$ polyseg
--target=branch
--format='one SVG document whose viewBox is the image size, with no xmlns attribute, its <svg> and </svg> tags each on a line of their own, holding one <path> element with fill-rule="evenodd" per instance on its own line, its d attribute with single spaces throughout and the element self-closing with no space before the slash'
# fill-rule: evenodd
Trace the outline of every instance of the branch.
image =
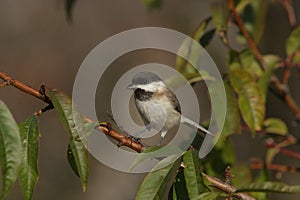
<svg viewBox="0 0 300 200">
<path fill-rule="evenodd" d="M 43 84 L 40 89 L 41 90 L 37 90 L 31 87 L 20 81 L 13 78 L 1 71 L 0 72 L 0 79 L 4 80 L 3 85 L 11 86 L 9 85 L 11 85 L 25 93 L 35 97 L 44 102 L 48 104 L 47 106 L 40 110 L 35 113 L 36 115 L 40 115 L 42 113 L 46 111 L 54 108 L 51 100 L 49 96 L 46 95 L 45 91 L 45 87 Z M 100 126 L 96 129 L 108 136 L 116 140 L 120 143 L 120 146 L 126 146 L 133 150 L 137 152 L 141 152 L 145 149 L 144 145 L 130 138 L 123 134 L 118 132 L 111 128 L 111 125 L 107 122 L 105 122 L 100 124 Z M 86 117 L 83 119 L 87 122 L 91 122 L 94 121 Z"/>
<path fill-rule="evenodd" d="M 290 24 L 291 27 L 294 28 L 296 27 L 296 19 L 294 9 L 292 5 L 292 1 L 290 0 L 279 0 L 279 1 L 286 11 L 287 13 Z"/>
<path fill-rule="evenodd" d="M 242 20 L 237 11 L 233 0 L 228 0 L 229 8 L 232 13 L 237 25 L 242 33 L 245 37 L 250 48 L 251 48 L 256 59 L 260 64 L 263 70 L 267 68 L 267 66 L 263 59 L 263 57 L 254 41 L 251 37 L 249 33 L 248 33 Z M 300 120 L 300 109 L 290 94 L 287 88 L 288 88 L 286 84 L 282 84 L 274 74 L 271 78 L 271 80 L 273 83 L 277 91 L 281 94 L 282 98 L 293 113 L 298 121 Z M 289 71 L 286 72 L 289 73 Z"/>
<path fill-rule="evenodd" d="M 266 166 L 268 170 L 271 170 L 279 172 L 288 172 L 293 173 L 297 172 L 298 173 L 300 172 L 300 168 L 293 166 L 288 166 L 280 164 L 269 164 Z M 251 163 L 250 168 L 256 170 L 260 170 L 265 169 L 265 166 L 263 162 L 261 161 L 257 162 L 257 160 L 255 163 Z"/>
<path fill-rule="evenodd" d="M 228 0 L 228 2 L 229 8 L 232 13 L 235 20 L 241 32 L 244 36 L 246 38 L 247 42 L 252 50 L 256 58 L 261 65 L 262 65 L 263 69 L 267 68 L 264 65 L 263 58 L 254 41 L 251 37 L 249 33 L 247 31 L 241 18 L 237 12 L 235 5 L 233 0 Z"/>
<path fill-rule="evenodd" d="M 211 186 L 220 190 L 228 194 L 232 197 L 234 197 L 241 200 L 254 200 L 256 199 L 246 194 L 242 193 L 236 193 L 237 189 L 231 185 L 223 182 L 223 181 L 219 179 L 208 175 L 202 172 L 201 172 L 203 176 L 207 179 Z"/>
</svg>

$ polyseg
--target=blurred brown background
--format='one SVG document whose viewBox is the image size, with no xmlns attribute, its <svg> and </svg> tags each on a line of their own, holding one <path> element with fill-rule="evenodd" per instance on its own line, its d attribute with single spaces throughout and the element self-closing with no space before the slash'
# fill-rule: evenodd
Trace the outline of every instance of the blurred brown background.
<svg viewBox="0 0 300 200">
<path fill-rule="evenodd" d="M 121 0 L 99 1 L 93 0 L 77 1 L 73 14 L 73 23 L 67 24 L 63 1 L 59 0 L 46 1 L 30 0 L 23 1 L 19 0 L 11 1 L 5 0 L 0 2 L 0 70 L 36 88 L 45 83 L 48 87 L 60 89 L 71 95 L 74 79 L 82 61 L 92 49 L 102 41 L 111 36 L 125 30 L 138 27 L 151 26 L 164 27 L 176 30 L 191 35 L 197 26 L 202 20 L 210 15 L 209 6 L 210 1 L 198 0 L 164 0 L 161 9 L 151 11 L 145 8 L 139 0 Z M 40 177 L 33 199 L 72 199 L 77 200 L 87 199 L 92 200 L 96 199 L 125 200 L 133 199 L 138 186 L 141 182 L 144 174 L 130 174 L 118 172 L 103 165 L 91 157 L 90 177 L 87 192 L 82 193 L 79 179 L 74 175 L 66 160 L 66 151 L 68 140 L 68 136 L 59 123 L 55 113 L 51 111 L 40 117 L 41 140 L 39 165 Z M 277 5 L 273 5 L 269 10 L 266 31 L 261 48 L 264 53 L 278 53 L 284 56 L 284 39 L 289 33 L 287 18 L 283 9 Z M 18 123 L 24 120 L 37 110 L 45 105 L 41 102 L 12 88 L 0 88 L 0 98 L 5 101 L 13 113 Z M 217 64 L 223 69 L 226 56 L 225 49 L 216 36 L 212 43 L 207 49 Z M 293 121 L 293 116 L 279 100 L 272 96 L 270 97 L 274 104 L 268 105 L 269 115 L 283 117 L 288 122 Z M 253 145 L 241 142 L 236 146 L 245 150 L 245 154 L 239 156 L 242 161 L 246 161 L 252 153 Z M 19 185 L 15 184 L 14 192 L 10 192 L 8 199 L 22 199 Z M 142 59 L 131 56 L 123 61 L 124 65 L 134 64 L 136 59 Z M 296 100 L 300 104 L 299 88 L 295 87 L 291 91 Z M 299 184 L 300 177 L 287 177 L 288 182 L 292 184 Z M 296 12 L 299 21 L 300 6 L 299 2 L 295 0 Z M 299 82 L 297 75 L 291 78 L 292 84 L 297 86 Z M 247 139 L 247 136 L 237 136 L 237 140 Z M 299 126 L 290 129 L 299 133 Z M 161 62 L 170 62 L 170 56 L 167 60 Z M 111 108 L 102 108 L 107 111 Z M 295 162 L 291 164 L 300 166 Z M 147 61 L 151 60 L 147 55 Z"/>
</svg>

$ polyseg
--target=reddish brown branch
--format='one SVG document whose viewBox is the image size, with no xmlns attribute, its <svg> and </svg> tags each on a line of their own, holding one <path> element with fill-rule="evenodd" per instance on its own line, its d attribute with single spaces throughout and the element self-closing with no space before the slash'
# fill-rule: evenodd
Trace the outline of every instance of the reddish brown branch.
<svg viewBox="0 0 300 200">
<path fill-rule="evenodd" d="M 286 172 L 295 173 L 295 172 L 299 173 L 300 171 L 300 169 L 294 166 L 289 166 L 278 164 L 269 164 L 268 166 L 267 164 L 267 169 L 270 170 L 281 172 Z M 251 169 L 257 170 L 261 170 L 265 168 L 264 164 L 262 163 L 264 162 L 259 162 L 255 163 L 252 163 L 250 166 Z"/>
<path fill-rule="evenodd" d="M 140 143 L 133 140 L 125 135 L 118 132 L 111 128 L 111 127 L 110 123 L 106 122 L 103 123 L 101 123 L 100 126 L 97 127 L 97 131 L 98 130 L 108 136 L 116 140 L 120 143 L 121 146 L 126 146 L 133 150 L 140 153 L 140 152 L 144 151 L 145 146 Z M 86 117 L 85 116 L 85 121 L 88 122 L 92 122 L 94 121 L 90 119 Z"/>
<path fill-rule="evenodd" d="M 281 0 L 279 1 L 286 11 L 287 13 L 290 25 L 292 28 L 296 27 L 296 19 L 294 9 L 292 5 L 292 1 L 290 0 Z"/>
<path fill-rule="evenodd" d="M 278 149 L 278 152 L 285 155 L 290 157 L 296 159 L 300 160 L 300 154 L 296 152 L 286 149 L 285 147 L 292 145 L 297 143 L 297 139 L 293 136 L 292 135 L 288 135 L 285 140 L 279 143 L 275 143 L 272 139 L 267 141 L 266 143 L 266 147 L 269 148 L 274 148 Z"/>
<path fill-rule="evenodd" d="M 4 82 L 7 85 L 11 85 L 25 93 L 35 97 L 39 99 L 48 104 L 49 105 L 35 113 L 37 115 L 41 114 L 43 112 L 53 108 L 53 105 L 51 100 L 45 93 L 45 88 L 42 86 L 40 90 L 37 90 L 33 88 L 18 80 L 14 79 L 8 75 L 3 72 L 0 71 L 0 77 Z M 103 133 L 114 139 L 118 141 L 121 145 L 126 146 L 138 152 L 142 152 L 144 150 L 144 146 L 140 143 L 135 141 L 123 134 L 118 132 L 113 129 L 108 125 L 106 126 L 99 126 L 97 129 Z M 92 122 L 92 120 L 88 118 L 84 118 L 86 122 Z"/>
<path fill-rule="evenodd" d="M 22 82 L 15 79 L 14 79 L 3 72 L 0 71 L 0 78 L 8 84 L 5 85 L 11 85 L 20 90 L 41 100 L 48 104 L 53 104 L 48 96 L 44 96 L 38 91 Z"/>
<path fill-rule="evenodd" d="M 241 18 L 237 12 L 235 5 L 233 0 L 228 0 L 229 8 L 232 13 L 235 20 L 241 32 L 244 36 L 246 38 L 247 42 L 252 50 L 257 60 L 259 61 L 263 68 L 265 68 L 263 60 L 263 58 L 254 41 L 251 37 L 247 30 L 246 29 L 243 22 Z"/>
</svg>

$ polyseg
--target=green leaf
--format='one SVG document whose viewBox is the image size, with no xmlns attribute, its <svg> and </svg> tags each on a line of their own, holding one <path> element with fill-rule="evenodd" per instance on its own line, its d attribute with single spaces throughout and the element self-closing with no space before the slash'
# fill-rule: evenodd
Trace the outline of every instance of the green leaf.
<svg viewBox="0 0 300 200">
<path fill-rule="evenodd" d="M 282 135 L 284 136 L 288 134 L 288 130 L 286 124 L 281 119 L 277 118 L 269 118 L 265 120 L 263 124 L 267 133 L 272 133 Z"/>
<path fill-rule="evenodd" d="M 272 75 L 273 75 L 274 70 L 278 67 L 277 63 L 280 61 L 280 57 L 276 56 L 278 55 L 273 55 L 272 54 L 268 55 L 265 55 L 263 58 L 264 61 L 268 67 L 263 73 L 259 79 L 258 84 L 263 94 L 264 99 L 266 100 L 267 93 L 269 85 L 270 80 Z"/>
<path fill-rule="evenodd" d="M 257 62 L 253 53 L 251 49 L 250 48 L 246 48 L 239 52 L 234 50 L 230 50 L 228 53 L 227 58 L 227 63 L 230 67 L 230 70 L 237 68 L 243 68 L 243 69 L 248 71 L 253 77 L 258 77 L 262 75 L 263 71 L 260 66 L 258 62 Z"/>
<path fill-rule="evenodd" d="M 240 124 L 241 120 L 239 111 L 238 107 L 238 103 L 237 98 L 231 86 L 226 82 L 224 82 L 225 89 L 226 91 L 227 105 L 226 116 L 224 126 L 223 128 L 221 138 L 222 136 L 224 142 L 225 137 L 226 137 L 232 134 L 239 133 L 240 133 L 241 129 L 241 125 Z"/>
<path fill-rule="evenodd" d="M 256 43 L 259 43 L 264 33 L 265 27 L 265 23 L 266 15 L 269 5 L 269 0 L 262 1 L 260 0 L 252 0 L 249 2 L 245 2 L 245 6 L 243 6 L 242 13 L 241 12 L 242 19 L 247 30 L 250 34 Z"/>
<path fill-rule="evenodd" d="M 76 2 L 76 0 L 65 0 L 65 8 L 67 16 L 68 21 L 71 22 L 72 20 L 72 13 L 74 6 Z"/>
<path fill-rule="evenodd" d="M 38 125 L 38 120 L 36 116 L 29 117 L 24 123 L 19 124 L 19 128 L 21 136 L 22 144 L 22 158 L 21 165 L 19 173 L 19 181 L 20 181 L 24 197 L 24 199 L 28 200 L 32 199 L 33 192 L 39 177 L 39 174 L 37 165 L 38 161 L 39 143 L 40 133 Z"/>
<path fill-rule="evenodd" d="M 150 173 L 147 174 L 139 188 L 136 196 L 136 200 L 158 200 L 162 199 L 165 190 L 167 185 L 171 178 L 179 167 L 180 165 L 180 160 L 177 155 L 173 155 L 166 158 L 162 160 L 152 169 Z M 165 163 L 169 163 L 166 167 Z M 164 166 L 163 168 L 160 167 Z"/>
<path fill-rule="evenodd" d="M 192 76 L 193 78 L 200 75 L 199 73 L 191 63 L 198 63 L 198 61 L 202 54 L 202 51 L 197 48 L 194 43 L 193 43 L 188 39 L 183 41 L 179 49 L 178 48 L 178 53 L 176 59 L 176 66 L 177 70 L 189 80 Z M 199 42 L 201 41 L 202 36 L 208 37 L 208 35 L 204 35 L 207 27 L 212 18 L 209 17 L 200 23 L 193 36 L 193 39 Z M 202 42 L 204 41 L 203 37 Z M 210 42 L 208 41 L 204 40 L 207 42 Z M 183 57 L 179 56 L 182 55 Z M 183 59 L 186 58 L 188 59 Z"/>
<path fill-rule="evenodd" d="M 237 164 L 239 165 L 234 165 L 234 166 L 230 168 L 230 174 L 234 175 L 234 177 L 236 177 L 231 179 L 231 184 L 234 186 L 239 188 L 245 185 L 247 185 L 253 182 L 251 174 L 251 171 L 249 167 L 245 165 Z"/>
<path fill-rule="evenodd" d="M 267 172 L 268 171 L 265 167 L 265 169 L 261 170 L 258 175 L 253 182 L 262 182 L 262 183 L 266 181 L 267 181 L 267 175 L 268 177 Z M 263 200 L 267 200 L 267 194 L 265 193 L 256 192 L 252 192 L 251 195 L 253 197 L 256 199 Z"/>
<path fill-rule="evenodd" d="M 178 199 L 177 196 L 175 184 L 173 184 L 170 191 L 169 190 L 168 200 L 177 200 Z"/>
<path fill-rule="evenodd" d="M 146 7 L 151 9 L 160 8 L 162 3 L 162 0 L 141 0 Z"/>
<path fill-rule="evenodd" d="M 296 185 L 292 186 L 279 182 L 255 182 L 248 185 L 249 186 L 244 186 L 241 188 L 236 191 L 238 192 L 263 192 L 282 193 L 300 193 L 300 185 Z"/>
<path fill-rule="evenodd" d="M 197 197 L 192 199 L 193 200 L 213 200 L 217 199 L 218 196 L 219 198 L 219 193 L 213 192 L 205 192 L 207 193 L 203 193 Z"/>
<path fill-rule="evenodd" d="M 228 4 L 226 0 L 216 0 L 211 3 L 211 12 L 212 18 L 216 27 L 218 31 L 223 31 L 227 30 L 228 26 L 229 18 L 230 17 L 229 8 Z"/>
<path fill-rule="evenodd" d="M 261 129 L 262 123 L 264 119 L 265 113 L 265 107 L 262 94 L 261 93 L 259 89 L 255 83 L 250 83 L 245 86 L 244 91 L 239 94 L 239 98 L 238 101 L 240 110 L 243 118 L 246 123 L 250 128 L 251 132 L 260 131 Z"/>
<path fill-rule="evenodd" d="M 65 94 L 56 90 L 52 90 L 50 93 L 50 97 L 61 122 L 66 129 L 69 133 L 70 137 L 69 146 L 71 150 L 77 167 L 77 171 L 73 171 L 78 173 L 80 177 L 83 190 L 84 192 L 86 189 L 88 179 L 89 161 L 88 152 L 84 144 L 85 140 L 84 136 L 87 135 L 84 125 L 84 121 L 82 118 L 75 105 L 72 105 L 72 100 Z M 81 140 L 77 139 L 81 137 Z M 74 167 L 70 166 L 74 169 Z"/>
<path fill-rule="evenodd" d="M 80 177 L 78 169 L 76 163 L 75 158 L 73 154 L 72 150 L 70 146 L 70 145 L 69 143 L 67 150 L 67 158 L 68 162 L 72 169 L 75 174 L 79 177 Z"/>
<path fill-rule="evenodd" d="M 200 171 L 200 162 L 198 156 L 198 152 L 195 150 L 188 150 L 183 156 L 183 161 L 185 166 L 183 172 L 184 170 L 184 176 L 188 193 L 189 198 L 191 199 L 196 197 L 204 191 L 205 191 L 205 187 L 203 183 L 202 178 Z"/>
<path fill-rule="evenodd" d="M 203 34 L 203 35 L 200 39 L 199 41 L 202 47 L 204 47 L 208 46 L 213 37 L 215 33 L 216 29 L 212 29 L 210 30 Z"/>
<path fill-rule="evenodd" d="M 241 113 L 244 120 L 252 132 L 253 133 L 260 130 L 264 119 L 265 113 L 265 104 L 263 95 L 260 89 L 249 72 L 243 69 L 237 69 L 239 68 L 230 71 L 230 82 L 232 86 L 238 94 L 238 102 Z"/>
<path fill-rule="evenodd" d="M 179 148 L 175 146 L 168 145 L 166 146 L 152 146 L 148 147 L 141 153 L 136 157 L 132 163 L 129 168 L 129 172 L 130 171 L 145 160 L 148 159 L 153 159 L 158 158 L 160 159 L 167 156 L 173 155 L 177 155 L 178 157 L 182 154 L 182 150 Z"/>
<path fill-rule="evenodd" d="M 171 200 L 171 194 L 173 199 L 174 200 L 174 195 L 175 197 L 175 198 L 179 200 L 188 199 L 188 194 L 186 186 L 185 178 L 184 177 L 184 173 L 182 168 L 180 168 L 177 173 L 173 184 L 172 187 L 174 189 L 170 190 L 168 198 L 169 199 Z"/>
<path fill-rule="evenodd" d="M 4 199 L 15 182 L 17 178 L 19 169 L 21 162 L 21 139 L 18 126 L 8 108 L 3 101 L 0 100 L 0 158 L 2 173 L 2 193 L 0 199 Z"/>
<path fill-rule="evenodd" d="M 300 35 L 300 27 L 298 27 L 294 29 L 291 33 L 289 37 L 287 38 L 286 43 L 286 51 L 287 55 L 291 55 L 295 53 L 295 52 L 300 50 L 300 39 L 299 41 Z"/>
</svg>

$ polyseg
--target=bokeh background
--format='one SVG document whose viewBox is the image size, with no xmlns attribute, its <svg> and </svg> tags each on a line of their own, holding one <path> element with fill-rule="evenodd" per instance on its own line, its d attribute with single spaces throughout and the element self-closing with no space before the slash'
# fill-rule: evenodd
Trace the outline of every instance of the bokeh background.
<svg viewBox="0 0 300 200">
<path fill-rule="evenodd" d="M 31 0 L 22 1 L 18 0 L 11 1 L 3 0 L 0 4 L 0 70 L 36 88 L 44 83 L 51 88 L 57 88 L 71 95 L 73 84 L 77 71 L 85 57 L 94 47 L 107 38 L 122 31 L 137 27 L 152 26 L 170 28 L 191 35 L 201 21 L 210 15 L 210 1 L 200 0 L 164 0 L 161 8 L 157 10 L 149 10 L 138 0 L 121 0 L 99 1 L 93 0 L 77 1 L 73 13 L 73 20 L 71 24 L 67 22 L 63 0 L 49 0 L 45 1 Z M 40 178 L 35 191 L 33 199 L 51 200 L 56 199 L 91 200 L 102 199 L 117 200 L 122 199 L 126 200 L 133 199 L 144 174 L 132 174 L 119 172 L 104 165 L 91 157 L 90 177 L 87 191 L 82 193 L 79 179 L 74 175 L 66 160 L 66 153 L 68 141 L 68 135 L 61 126 L 55 113 L 51 111 L 40 116 L 40 129 L 41 133 L 39 163 Z M 266 30 L 260 47 L 263 53 L 277 53 L 284 56 L 285 39 L 290 31 L 286 14 L 283 9 L 278 5 L 271 5 L 268 11 Z M 17 122 L 22 122 L 34 112 L 44 106 L 44 103 L 13 88 L 0 88 L 0 98 L 5 101 L 13 113 Z M 155 51 L 146 51 L 124 56 L 112 64 L 121 68 L 120 69 L 133 67 L 138 64 L 156 61 L 175 66 L 174 56 Z M 264 150 L 256 148 L 257 144 L 249 139 L 250 135 L 243 135 L 234 137 L 240 162 L 247 162 L 251 155 Z M 290 125 L 294 118 L 286 106 L 274 96 L 270 95 L 270 103 L 267 108 L 269 116 L 281 117 Z M 221 70 L 225 70 L 226 49 L 216 36 L 207 49 Z M 299 78 L 296 71 L 292 73 L 291 84 L 291 91 L 296 100 L 300 105 Z M 107 117 L 104 112 L 110 109 L 109 100 L 96 104 L 100 111 L 99 118 L 107 121 Z M 103 82 L 107 84 L 107 88 L 111 87 L 120 73 L 116 70 L 110 72 Z M 7 199 L 22 199 L 20 186 L 16 184 Z M 284 177 L 289 184 L 299 184 L 300 176 L 293 174 Z M 295 10 L 298 21 L 300 20 L 300 1 L 294 0 Z M 290 126 L 290 132 L 298 134 L 300 130 L 299 126 Z M 297 199 L 296 195 L 284 196 L 279 195 L 273 199 L 292 198 Z M 109 90 L 102 90 L 97 97 L 109 96 Z M 299 160 L 289 164 L 299 166 Z M 204 102 L 202 106 L 205 106 L 205 100 L 199 100 Z M 235 30 L 230 30 L 234 34 Z"/>
</svg>

